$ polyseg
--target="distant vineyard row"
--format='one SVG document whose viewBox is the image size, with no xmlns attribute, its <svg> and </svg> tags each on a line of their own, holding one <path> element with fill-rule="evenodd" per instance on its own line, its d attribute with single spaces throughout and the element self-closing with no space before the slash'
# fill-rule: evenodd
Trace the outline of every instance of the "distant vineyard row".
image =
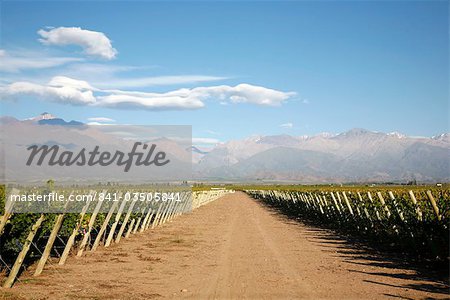
<svg viewBox="0 0 450 300">
<path fill-rule="evenodd" d="M 448 262 L 449 244 L 450 195 L 450 190 L 446 188 L 436 188 L 432 189 L 422 188 L 409 189 L 402 187 L 394 190 L 357 187 L 350 189 L 341 188 L 337 189 L 328 188 L 321 190 L 317 187 L 299 190 L 291 189 L 249 189 L 245 191 L 254 198 L 280 210 L 286 214 L 305 221 L 309 221 L 321 226 L 349 233 L 357 234 L 384 246 L 426 258 Z"/>
</svg>

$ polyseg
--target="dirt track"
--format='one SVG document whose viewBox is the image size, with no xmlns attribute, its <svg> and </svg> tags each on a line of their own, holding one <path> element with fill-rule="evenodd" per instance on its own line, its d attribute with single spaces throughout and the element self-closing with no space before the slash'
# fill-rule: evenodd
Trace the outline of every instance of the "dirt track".
<svg viewBox="0 0 450 300">
<path fill-rule="evenodd" d="M 362 299 L 398 298 L 403 299 L 448 298 L 448 286 L 422 277 L 415 271 L 402 267 L 396 262 L 360 250 L 328 232 L 302 225 L 272 211 L 241 193 L 237 193 L 222 198 L 155 230 L 135 235 L 107 249 L 102 248 L 93 253 L 87 252 L 82 258 L 70 257 L 64 267 L 49 265 L 40 278 L 33 278 L 25 274 L 12 290 L 0 290 L 0 298 L 32 298 L 107 299 L 156 298 L 227 299 L 235 298 L 262 299 L 291 299 L 295 298 L 316 299 Z"/>
</svg>

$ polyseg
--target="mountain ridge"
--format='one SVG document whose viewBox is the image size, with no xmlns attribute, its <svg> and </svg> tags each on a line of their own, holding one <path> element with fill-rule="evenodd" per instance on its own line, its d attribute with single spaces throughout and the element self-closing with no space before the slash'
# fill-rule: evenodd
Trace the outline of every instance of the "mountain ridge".
<svg viewBox="0 0 450 300">
<path fill-rule="evenodd" d="M 263 136 L 256 140 L 252 139 L 233 140 L 213 147 L 209 152 L 199 159 L 194 168 L 195 176 L 206 179 L 210 177 L 226 179 L 238 178 L 244 180 L 277 180 L 298 181 L 304 183 L 351 182 L 419 181 L 430 182 L 450 181 L 450 134 L 446 133 L 431 137 L 410 137 L 397 132 L 386 133 L 370 131 L 365 129 L 357 128 L 335 135 L 329 134 L 325 135 L 321 134 L 307 137 L 302 136 L 298 137 L 285 135 Z"/>
<path fill-rule="evenodd" d="M 428 182 L 450 181 L 450 133 L 444 133 L 430 137 L 411 137 L 395 131 L 386 133 L 359 128 L 355 128 L 339 134 L 323 133 L 311 136 L 294 136 L 285 134 L 253 136 L 238 140 L 231 140 L 207 149 L 194 145 L 184 150 L 192 154 L 193 180 L 209 180 L 213 179 L 253 181 L 266 180 L 295 181 L 301 183 L 356 182 L 417 181 Z M 22 120 L 6 116 L 0 117 L 0 123 L 10 125 L 16 123 L 26 126 L 52 125 L 56 126 L 81 125 L 85 123 L 74 121 L 67 121 L 47 113 L 33 118 Z M 98 137 L 88 136 L 95 141 Z"/>
</svg>

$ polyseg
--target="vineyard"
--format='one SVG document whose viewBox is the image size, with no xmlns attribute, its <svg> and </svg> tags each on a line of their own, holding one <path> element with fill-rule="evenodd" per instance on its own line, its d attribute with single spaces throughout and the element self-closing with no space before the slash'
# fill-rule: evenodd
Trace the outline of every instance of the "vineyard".
<svg viewBox="0 0 450 300">
<path fill-rule="evenodd" d="M 443 269 L 448 268 L 449 186 L 440 187 L 422 186 L 409 187 L 315 186 L 194 186 L 191 191 L 182 191 L 180 201 L 120 201 L 106 209 L 93 201 L 80 212 L 52 213 L 17 213 L 9 202 L 1 217 L 0 255 L 2 294 L 6 299 L 25 298 L 49 298 L 148 299 L 154 297 L 207 299 L 254 298 L 295 298 L 301 295 L 311 299 L 337 298 L 378 299 L 390 295 L 411 299 L 440 298 L 448 296 L 448 275 Z M 150 187 L 128 188 L 108 188 L 119 193 L 152 191 Z M 101 192 L 103 188 L 93 188 L 83 193 Z M 72 193 L 56 188 L 57 193 Z"/>
<path fill-rule="evenodd" d="M 315 188 L 311 189 L 290 187 L 291 188 L 267 189 L 244 189 L 248 194 L 260 201 L 283 212 L 291 217 L 342 232 L 359 236 L 385 249 L 409 253 L 420 258 L 428 259 L 448 265 L 449 241 L 450 191 L 446 188 L 421 188 L 409 189 L 401 188 L 389 189 L 365 188 L 357 187 L 353 188 L 343 187 L 338 189 L 330 187 L 319 189 Z"/>
<path fill-rule="evenodd" d="M 230 191 L 221 189 L 217 190 L 191 192 L 187 191 L 181 192 L 181 198 L 176 201 L 169 201 L 165 199 L 159 199 L 151 201 L 138 201 L 138 199 L 127 199 L 132 201 L 117 201 L 105 212 L 100 211 L 101 201 L 94 203 L 86 202 L 79 213 L 14 213 L 13 202 L 5 202 L 5 190 L 2 186 L 0 199 L 0 281 L 3 287 L 10 288 L 24 270 L 29 270 L 32 266 L 34 276 L 38 276 L 43 272 L 46 265 L 64 265 L 71 255 L 82 256 L 85 251 L 94 251 L 99 247 L 109 247 L 112 243 L 117 243 L 133 234 L 155 228 L 181 215 L 189 212 L 222 196 Z M 91 189 L 85 193 L 94 193 Z M 114 192 L 122 193 L 120 189 Z"/>
</svg>

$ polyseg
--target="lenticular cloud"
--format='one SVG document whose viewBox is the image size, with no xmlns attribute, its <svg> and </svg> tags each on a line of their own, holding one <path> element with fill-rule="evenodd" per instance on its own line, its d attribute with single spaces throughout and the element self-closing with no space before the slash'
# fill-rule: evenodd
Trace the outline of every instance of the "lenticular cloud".
<svg viewBox="0 0 450 300">
<path fill-rule="evenodd" d="M 241 84 L 234 86 L 225 85 L 206 87 L 198 87 L 190 89 L 185 88 L 161 93 L 115 90 L 106 90 L 95 88 L 86 81 L 71 78 L 63 76 L 55 76 L 46 85 L 28 82 L 16 82 L 6 86 L 0 87 L 0 94 L 4 99 L 24 94 L 39 96 L 42 99 L 57 102 L 75 105 L 86 105 L 104 107 L 149 110 L 181 110 L 198 109 L 205 106 L 205 101 L 217 101 L 233 103 L 247 103 L 265 106 L 279 106 L 296 94 L 292 92 L 284 92 L 263 87 L 246 84 Z"/>
<path fill-rule="evenodd" d="M 41 37 L 40 42 L 47 45 L 56 45 L 60 46 L 69 45 L 76 45 L 82 47 L 87 55 L 94 56 L 109 60 L 114 59 L 117 54 L 117 50 L 112 47 L 111 41 L 104 33 L 82 29 L 79 27 L 60 27 L 47 30 L 42 29 L 37 32 Z"/>
</svg>

